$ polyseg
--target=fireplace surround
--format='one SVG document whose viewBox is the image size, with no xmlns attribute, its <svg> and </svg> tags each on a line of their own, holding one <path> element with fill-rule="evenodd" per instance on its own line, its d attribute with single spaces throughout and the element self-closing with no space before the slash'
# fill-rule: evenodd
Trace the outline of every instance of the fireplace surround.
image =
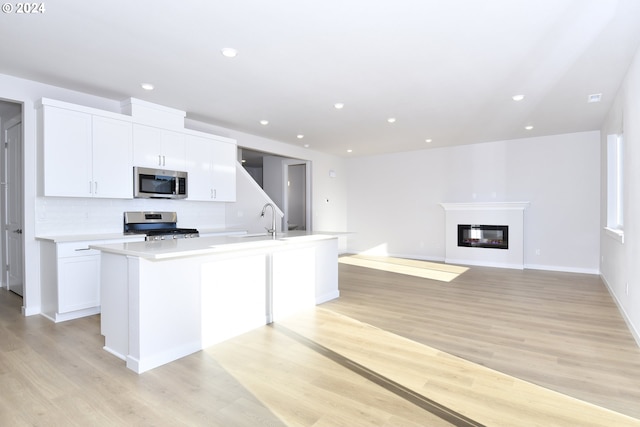
<svg viewBox="0 0 640 427">
<path fill-rule="evenodd" d="M 530 202 L 473 202 L 471 203 L 440 203 L 445 211 L 445 262 L 454 264 L 488 266 L 505 268 L 524 269 L 524 212 Z M 459 242 L 459 226 L 469 226 L 468 242 Z M 505 227 L 498 231 L 497 227 Z M 481 231 L 478 227 L 486 228 Z"/>
</svg>

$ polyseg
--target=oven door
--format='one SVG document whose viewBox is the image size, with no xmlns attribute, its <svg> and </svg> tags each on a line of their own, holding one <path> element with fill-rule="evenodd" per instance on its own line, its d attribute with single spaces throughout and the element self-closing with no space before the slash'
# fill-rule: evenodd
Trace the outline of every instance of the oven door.
<svg viewBox="0 0 640 427">
<path fill-rule="evenodd" d="M 187 173 L 178 171 L 161 170 L 141 167 L 134 167 L 134 197 L 139 198 L 167 198 L 171 199 L 187 197 Z"/>
</svg>

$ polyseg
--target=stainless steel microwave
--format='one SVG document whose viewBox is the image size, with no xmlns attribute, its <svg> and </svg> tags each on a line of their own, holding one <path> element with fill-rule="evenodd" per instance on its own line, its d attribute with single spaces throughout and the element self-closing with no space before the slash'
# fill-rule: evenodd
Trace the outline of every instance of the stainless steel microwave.
<svg viewBox="0 0 640 427">
<path fill-rule="evenodd" d="M 152 198 L 181 199 L 187 197 L 187 180 L 188 176 L 187 172 L 157 169 L 142 167 L 134 167 L 134 198 Z"/>
</svg>

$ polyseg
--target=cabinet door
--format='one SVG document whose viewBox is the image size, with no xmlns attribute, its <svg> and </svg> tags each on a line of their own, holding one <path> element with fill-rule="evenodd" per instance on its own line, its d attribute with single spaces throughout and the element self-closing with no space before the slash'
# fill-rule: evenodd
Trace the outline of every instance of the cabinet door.
<svg viewBox="0 0 640 427">
<path fill-rule="evenodd" d="M 275 251 L 272 256 L 272 281 L 273 285 L 272 296 L 272 316 L 274 321 L 283 319 L 301 310 L 315 306 L 315 291 L 316 285 L 315 266 L 315 247 L 305 247 L 294 250 Z"/>
<path fill-rule="evenodd" d="M 191 135 L 186 135 L 186 169 L 188 172 L 188 200 L 209 201 L 213 200 L 212 155 L 212 140 L 207 138 Z"/>
<path fill-rule="evenodd" d="M 236 178 L 237 148 L 235 144 L 214 140 L 212 147 L 212 175 L 214 194 L 214 200 L 228 202 L 236 201 Z"/>
<path fill-rule="evenodd" d="M 58 309 L 59 313 L 65 313 L 77 310 L 100 306 L 100 255 L 92 255 L 90 256 L 80 256 L 65 258 L 59 258 L 58 263 L 58 285 L 59 289 L 58 302 Z"/>
<path fill-rule="evenodd" d="M 225 259 L 203 263 L 201 269 L 201 311 L 202 315 L 201 328 L 202 347 L 204 348 L 259 327 L 266 323 L 266 288 L 267 284 L 266 261 L 268 254 L 258 254 Z"/>
<path fill-rule="evenodd" d="M 144 125 L 133 124 L 133 158 L 134 166 L 140 166 L 172 170 L 185 171 L 185 138 L 183 134 L 179 132 L 171 131 Z"/>
<path fill-rule="evenodd" d="M 93 185 L 94 197 L 111 198 L 133 198 L 132 124 L 126 121 L 94 116 L 93 121 Z"/>
<path fill-rule="evenodd" d="M 162 163 L 161 152 L 162 130 L 157 128 L 137 124 L 133 124 L 133 160 L 134 166 L 139 166 L 155 168 L 160 168 Z"/>
<path fill-rule="evenodd" d="M 161 139 L 162 143 L 161 148 L 162 164 L 162 168 L 173 170 L 182 171 L 186 171 L 185 158 L 186 155 L 185 150 L 185 135 L 179 132 L 163 130 Z"/>
<path fill-rule="evenodd" d="M 42 131 L 43 145 L 43 195 L 48 196 L 77 197 L 91 197 L 93 189 L 92 180 L 92 118 L 90 114 L 49 106 L 43 106 L 43 127 Z"/>
</svg>

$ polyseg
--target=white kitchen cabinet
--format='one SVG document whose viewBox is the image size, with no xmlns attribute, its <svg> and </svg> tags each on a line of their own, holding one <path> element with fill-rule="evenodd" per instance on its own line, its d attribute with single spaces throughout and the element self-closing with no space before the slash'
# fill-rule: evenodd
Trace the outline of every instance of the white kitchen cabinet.
<svg viewBox="0 0 640 427">
<path fill-rule="evenodd" d="M 315 246 L 299 246 L 292 250 L 277 251 L 272 254 L 272 282 L 273 286 L 272 293 L 272 320 L 277 321 L 285 318 L 300 310 L 310 308 L 316 304 L 315 297 L 316 282 L 315 277 L 316 271 Z"/>
<path fill-rule="evenodd" d="M 58 289 L 58 313 L 66 313 L 100 306 L 100 258 L 98 254 L 93 253 L 94 251 L 87 248 L 75 249 L 80 252 L 67 257 L 58 256 L 58 276 L 59 284 L 63 284 Z"/>
<path fill-rule="evenodd" d="M 132 125 L 130 121 L 98 116 L 82 111 L 43 104 L 41 128 L 43 163 L 42 187 L 44 196 L 78 197 L 132 198 Z"/>
<path fill-rule="evenodd" d="M 95 244 L 115 243 L 119 240 L 113 240 L 58 242 L 44 239 L 40 242 L 41 260 L 41 284 L 42 314 L 55 322 L 59 322 L 100 313 L 100 251 L 88 247 Z M 127 239 L 127 241 L 141 240 L 143 237 Z"/>
<path fill-rule="evenodd" d="M 40 244 L 41 254 L 41 276 L 42 314 L 53 321 L 58 322 L 99 313 L 100 309 L 100 256 L 98 251 L 89 248 L 90 242 L 75 242 L 59 243 L 44 241 Z"/>
<path fill-rule="evenodd" d="M 186 171 L 185 148 L 185 135 L 180 132 L 138 124 L 133 124 L 133 161 L 135 166 L 139 166 L 160 169 L 182 171 Z"/>
<path fill-rule="evenodd" d="M 267 277 L 265 271 L 268 254 L 257 254 L 232 257 L 225 257 L 209 262 L 204 263 L 201 268 L 201 325 L 202 347 L 205 348 L 264 325 L 267 321 L 266 300 Z"/>
<path fill-rule="evenodd" d="M 45 196 L 69 196 L 92 197 L 92 155 L 91 151 L 92 141 L 92 119 L 91 114 L 48 106 L 43 106 L 42 111 L 43 175 L 43 188 Z"/>
<path fill-rule="evenodd" d="M 237 148 L 235 143 L 217 138 L 192 135 L 187 135 L 187 164 L 189 175 L 188 200 L 232 202 L 236 200 L 236 164 Z"/>
<path fill-rule="evenodd" d="M 133 198 L 133 168 L 132 155 L 133 151 L 132 138 L 132 122 L 123 121 L 94 115 L 92 120 L 93 128 L 92 160 L 93 170 L 93 196 L 104 198 L 120 198 L 129 199 Z"/>
</svg>

